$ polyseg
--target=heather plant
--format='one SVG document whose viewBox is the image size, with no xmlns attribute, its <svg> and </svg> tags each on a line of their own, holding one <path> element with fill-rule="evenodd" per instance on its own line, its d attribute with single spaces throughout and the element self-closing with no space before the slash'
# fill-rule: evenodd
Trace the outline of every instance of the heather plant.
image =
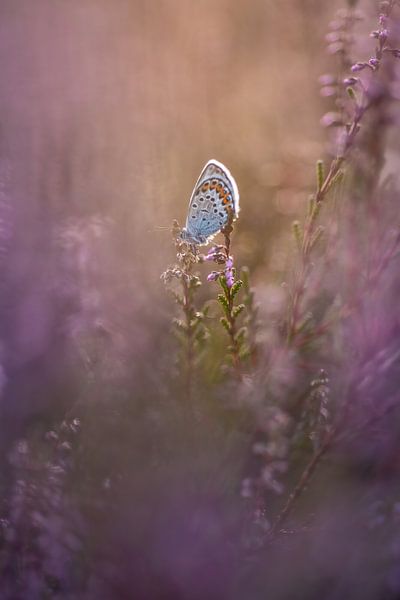
<svg viewBox="0 0 400 600">
<path fill-rule="evenodd" d="M 400 361 L 398 304 L 400 247 L 396 142 L 398 116 L 398 1 L 375 2 L 378 21 L 370 35 L 358 33 L 368 18 L 360 10 L 366 3 L 347 0 L 330 22 L 326 39 L 330 71 L 320 78 L 326 153 L 309 172 L 296 215 L 288 211 L 283 221 L 291 240 L 285 265 L 271 274 L 251 243 L 264 235 L 264 206 L 249 184 L 248 169 L 238 170 L 243 214 L 234 225 L 232 212 L 215 242 L 204 250 L 202 238 L 172 223 L 173 259 L 159 281 L 160 259 L 150 246 L 123 257 L 124 240 L 113 238 L 117 219 L 81 215 L 49 227 L 55 267 L 47 276 L 62 316 L 56 327 L 67 348 L 60 381 L 48 388 L 47 405 L 22 426 L 8 449 L 0 479 L 0 598 L 94 598 L 260 600 L 363 598 L 395 600 L 400 595 L 399 394 Z M 140 235 L 146 227 L 135 203 L 136 230 L 127 229 L 129 236 Z M 162 31 L 180 33 L 180 25 L 171 22 Z M 30 390 L 30 397 L 43 395 L 43 388 Z M 168 160 L 173 161 L 174 145 L 169 142 Z M 4 362 L 4 385 L 11 368 Z M 211 39 L 226 25 L 220 21 Z M 147 208 L 154 225 L 154 209 Z M 248 25 L 256 34 L 257 22 Z M 283 175 L 292 181 L 291 169 Z M 279 4 L 266 3 L 269 11 Z"/>
<path fill-rule="evenodd" d="M 217 281 L 220 285 L 222 293 L 218 294 L 217 299 L 223 311 L 223 315 L 220 319 L 220 322 L 228 334 L 230 343 L 227 349 L 231 357 L 232 365 L 237 376 L 240 378 L 242 369 L 242 363 L 249 354 L 249 349 L 246 343 L 247 330 L 245 326 L 239 327 L 239 317 L 246 307 L 244 303 L 236 304 L 234 302 L 243 285 L 243 281 L 237 277 L 233 261 L 233 257 L 230 255 L 231 241 L 230 236 L 233 230 L 232 223 L 232 219 L 229 219 L 227 224 L 222 231 L 225 237 L 225 246 L 216 246 L 212 247 L 204 258 L 205 261 L 213 261 L 225 267 L 222 271 L 212 271 L 207 277 L 207 281 Z"/>
<path fill-rule="evenodd" d="M 181 347 L 177 360 L 184 365 L 184 371 L 185 387 L 188 405 L 191 406 L 193 390 L 195 370 L 199 360 L 199 356 L 207 336 L 207 331 L 204 321 L 207 315 L 208 309 L 205 305 L 202 310 L 196 310 L 195 301 L 196 290 L 201 286 L 200 278 L 192 271 L 199 258 L 196 248 L 179 238 L 179 226 L 175 221 L 172 228 L 173 239 L 175 244 L 177 264 L 164 272 L 161 277 L 174 300 L 181 310 L 183 318 L 175 318 L 173 322 L 175 333 Z M 179 291 L 174 288 L 173 283 L 178 283 Z"/>
<path fill-rule="evenodd" d="M 326 279 L 334 255 L 337 260 L 341 245 L 332 213 L 328 234 L 330 238 L 316 256 L 325 232 L 323 226 L 317 223 L 321 220 L 321 209 L 342 180 L 345 168 L 356 169 L 349 160 L 366 113 L 373 110 L 376 103 L 376 78 L 384 54 L 398 55 L 389 42 L 388 20 L 394 8 L 395 2 L 385 2 L 380 5 L 379 29 L 370 34 L 377 43 L 374 55 L 366 62 L 355 62 L 350 70 L 355 74 L 368 68 L 370 77 L 366 82 L 350 75 L 337 85 L 336 100 L 341 109 L 341 117 L 328 123 L 336 129 L 336 146 L 335 153 L 326 175 L 322 159 L 317 161 L 316 192 L 310 197 L 308 211 L 303 223 L 293 222 L 293 232 L 298 255 L 298 260 L 291 283 L 286 288 L 288 292 L 288 315 L 284 321 L 283 331 L 287 338 L 288 345 L 300 353 L 299 360 L 310 365 L 316 361 L 326 365 L 323 337 L 328 336 L 332 339 L 332 328 L 337 330 L 344 318 L 347 328 L 352 316 L 357 322 L 358 316 L 353 312 L 360 310 L 359 299 L 369 295 L 367 290 L 357 292 L 357 306 L 350 307 L 348 301 L 340 302 L 336 290 L 329 293 L 330 302 L 321 304 L 321 287 L 325 293 L 322 277 Z M 293 401 L 287 408 L 290 414 L 299 417 L 301 426 L 311 429 L 307 436 L 315 448 L 298 481 L 280 510 L 268 534 L 273 536 L 280 530 L 307 486 L 318 464 L 339 437 L 343 436 L 349 426 L 348 421 L 349 412 L 354 409 L 354 387 L 359 377 L 358 369 L 354 368 L 352 376 L 339 391 L 343 396 L 330 410 L 327 405 L 326 374 L 322 377 L 322 387 L 319 378 L 310 381 L 310 391 L 302 391 L 293 413 Z M 398 235 L 389 227 L 386 234 L 392 241 L 383 243 L 380 249 L 375 249 L 380 257 L 377 262 L 388 264 L 383 256 L 395 256 Z M 341 227 L 353 220 L 350 236 L 355 236 L 354 207 L 342 208 Z M 339 12 L 348 31 L 349 24 L 355 23 L 354 8 L 350 6 L 348 10 Z M 348 46 L 339 43 L 334 50 L 341 56 L 340 67 L 348 62 Z M 298 435 L 293 427 L 294 434 L 289 444 L 293 453 L 305 435 Z M 344 102 L 340 90 L 344 85 L 350 100 Z M 350 249 L 346 248 L 344 262 L 355 249 L 355 245 Z M 380 216 L 385 222 L 386 218 L 383 210 L 374 213 L 375 218 Z M 382 192 L 376 183 L 374 193 L 382 198 Z M 317 417 L 309 408 L 311 401 L 317 411 Z M 359 97 L 353 90 L 357 85 L 360 89 Z M 375 183 L 378 179 L 379 171 L 374 173 Z M 332 352 L 327 360 L 333 363 Z M 318 440 L 317 448 L 314 440 Z"/>
</svg>

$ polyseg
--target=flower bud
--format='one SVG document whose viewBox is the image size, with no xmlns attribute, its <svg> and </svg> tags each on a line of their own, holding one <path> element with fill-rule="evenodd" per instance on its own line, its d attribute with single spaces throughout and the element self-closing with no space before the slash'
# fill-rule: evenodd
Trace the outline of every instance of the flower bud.
<svg viewBox="0 0 400 600">
<path fill-rule="evenodd" d="M 347 86 L 352 86 L 358 83 L 359 79 L 355 77 L 349 77 L 343 80 L 343 84 Z"/>
<path fill-rule="evenodd" d="M 351 68 L 352 73 L 353 72 L 357 72 L 361 71 L 367 67 L 367 63 L 363 62 L 358 62 L 354 64 L 353 64 Z"/>
<path fill-rule="evenodd" d="M 207 281 L 209 282 L 216 281 L 219 277 L 221 272 L 213 271 L 207 276 Z"/>
</svg>

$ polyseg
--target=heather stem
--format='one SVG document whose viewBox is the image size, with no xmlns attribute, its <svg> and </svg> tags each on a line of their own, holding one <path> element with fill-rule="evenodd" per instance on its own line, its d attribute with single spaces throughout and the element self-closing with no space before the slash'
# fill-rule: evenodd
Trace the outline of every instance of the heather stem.
<svg viewBox="0 0 400 600">
<path fill-rule="evenodd" d="M 296 503 L 307 487 L 316 469 L 325 455 L 331 448 L 335 441 L 337 434 L 342 430 L 349 408 L 349 400 L 351 397 L 351 392 L 350 390 L 342 407 L 336 423 L 331 430 L 326 433 L 325 437 L 316 453 L 312 457 L 306 466 L 293 490 L 290 494 L 285 504 L 278 515 L 268 534 L 269 538 L 273 538 L 290 515 Z"/>
<path fill-rule="evenodd" d="M 193 370 L 194 348 L 193 328 L 192 323 L 193 309 L 190 289 L 188 283 L 190 275 L 191 265 L 189 265 L 182 278 L 183 296 L 184 301 L 183 308 L 186 324 L 186 335 L 187 339 L 186 352 L 186 365 L 185 384 L 188 404 L 191 405 L 193 384 Z"/>
<path fill-rule="evenodd" d="M 344 142 L 337 156 L 332 161 L 327 175 L 322 180 L 313 196 L 314 208 L 307 216 L 304 225 L 304 233 L 301 245 L 301 264 L 300 271 L 296 278 L 292 295 L 287 324 L 287 341 L 290 345 L 295 338 L 298 330 L 298 324 L 301 314 L 300 305 L 305 290 L 308 267 L 315 237 L 319 209 L 340 174 L 343 165 L 351 151 L 360 128 L 360 123 L 371 104 L 368 98 L 368 90 L 362 89 L 362 98 L 355 104 L 353 119 L 347 127 Z M 385 45 L 385 39 L 380 37 L 376 51 L 374 72 L 378 71 Z M 395 4 L 394 0 L 388 4 L 385 16 L 389 16 Z"/>
<path fill-rule="evenodd" d="M 231 343 L 233 365 L 236 373 L 239 378 L 241 377 L 241 373 L 240 358 L 239 352 L 240 350 L 236 335 L 236 326 L 235 319 L 233 315 L 233 303 L 234 301 L 231 290 L 232 289 L 228 288 L 227 297 L 229 309 L 228 319 L 229 327 L 229 335 Z"/>
</svg>

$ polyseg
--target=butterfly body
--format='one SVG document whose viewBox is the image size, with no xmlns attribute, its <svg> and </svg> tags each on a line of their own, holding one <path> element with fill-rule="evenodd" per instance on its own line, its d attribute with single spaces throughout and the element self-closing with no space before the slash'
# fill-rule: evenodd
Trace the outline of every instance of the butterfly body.
<svg viewBox="0 0 400 600">
<path fill-rule="evenodd" d="M 239 193 L 236 183 L 228 169 L 221 163 L 215 160 L 210 160 L 203 169 L 191 195 L 186 223 L 181 232 L 181 239 L 193 244 L 200 245 L 208 243 L 212 237 L 227 225 L 231 213 L 233 219 L 237 218 L 239 211 Z"/>
</svg>

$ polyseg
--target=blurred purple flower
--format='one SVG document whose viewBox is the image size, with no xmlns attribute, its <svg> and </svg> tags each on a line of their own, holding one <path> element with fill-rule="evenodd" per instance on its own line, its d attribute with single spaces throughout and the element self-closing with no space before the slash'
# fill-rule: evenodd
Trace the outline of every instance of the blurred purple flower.
<svg viewBox="0 0 400 600">
<path fill-rule="evenodd" d="M 344 50 L 344 46 L 342 42 L 335 42 L 330 44 L 329 44 L 327 48 L 328 53 L 333 55 L 343 51 Z"/>
<path fill-rule="evenodd" d="M 343 80 L 344 85 L 349 86 L 355 85 L 359 80 L 358 78 L 354 77 L 348 77 Z"/>
<path fill-rule="evenodd" d="M 331 86 L 323 86 L 320 91 L 320 95 L 323 97 L 329 97 L 335 95 L 336 91 L 337 90 L 333 87 Z"/>
<path fill-rule="evenodd" d="M 343 26 L 343 22 L 340 20 L 332 20 L 329 24 L 329 28 L 332 30 L 337 30 L 342 28 Z"/>
<path fill-rule="evenodd" d="M 338 31 L 332 31 L 328 33 L 325 36 L 326 41 L 331 43 L 339 41 L 341 38 L 341 33 Z"/>
<path fill-rule="evenodd" d="M 360 71 L 364 69 L 368 66 L 368 63 L 362 62 L 358 62 L 354 64 L 353 64 L 351 68 L 352 73 L 353 72 L 357 72 Z"/>
<path fill-rule="evenodd" d="M 212 271 L 207 277 L 207 281 L 212 282 L 212 281 L 216 281 L 219 277 L 221 273 L 217 271 Z"/>
<path fill-rule="evenodd" d="M 320 123 L 321 122 L 322 127 L 328 127 L 333 126 L 342 125 L 342 118 L 340 114 L 335 112 L 329 112 L 322 116 Z"/>
<path fill-rule="evenodd" d="M 319 83 L 324 86 L 328 86 L 332 85 L 336 83 L 336 77 L 333 75 L 328 73 L 321 75 L 318 79 Z"/>
<path fill-rule="evenodd" d="M 384 29 L 379 32 L 379 39 L 384 42 L 388 37 L 389 33 L 387 29 Z"/>
</svg>

